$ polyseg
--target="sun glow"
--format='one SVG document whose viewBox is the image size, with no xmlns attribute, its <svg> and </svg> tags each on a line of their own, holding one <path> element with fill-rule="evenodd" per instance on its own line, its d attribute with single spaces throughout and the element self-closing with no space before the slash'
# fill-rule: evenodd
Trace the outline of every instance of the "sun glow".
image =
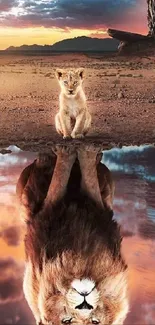
<svg viewBox="0 0 155 325">
<path fill-rule="evenodd" d="M 60 29 L 52 28 L 36 27 L 38 28 L 11 28 L 5 27 L 7 28 L 0 27 L 0 50 L 6 49 L 7 47 L 12 46 L 20 46 L 24 44 L 30 45 L 35 44 L 43 45 L 48 44 L 46 45 L 51 45 L 58 41 L 60 41 L 67 38 L 71 38 L 81 36 L 102 37 L 106 37 L 107 35 L 105 31 L 98 33 L 97 34 L 97 30 L 91 30 L 93 31 L 83 29 L 79 29 L 69 30 L 64 31 Z"/>
<path fill-rule="evenodd" d="M 9 14 L 13 15 L 13 16 L 17 17 L 22 14 L 24 14 L 24 9 L 20 7 L 14 7 L 10 10 Z"/>
</svg>

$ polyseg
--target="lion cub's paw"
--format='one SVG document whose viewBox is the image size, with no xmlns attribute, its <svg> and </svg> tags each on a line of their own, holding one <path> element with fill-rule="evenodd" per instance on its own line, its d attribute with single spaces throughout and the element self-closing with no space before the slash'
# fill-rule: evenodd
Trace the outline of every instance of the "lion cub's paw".
<svg viewBox="0 0 155 325">
<path fill-rule="evenodd" d="M 68 157 L 76 155 L 76 151 L 74 147 L 69 147 L 66 145 L 67 146 L 61 145 L 57 145 L 54 147 L 53 145 L 52 149 L 54 153 L 58 156 L 58 155 L 63 156 L 68 156 Z"/>
<path fill-rule="evenodd" d="M 100 160 L 102 157 L 102 149 L 99 147 L 92 144 L 87 145 L 81 146 L 77 149 L 78 155 L 78 159 L 79 157 L 80 161 L 84 160 L 83 161 L 90 159 L 89 160 L 93 162 L 91 163 L 95 162 L 94 163 L 98 161 L 98 157 Z"/>
<path fill-rule="evenodd" d="M 71 138 L 71 136 L 69 135 L 65 136 L 63 136 L 63 139 L 66 140 L 70 140 Z"/>
<path fill-rule="evenodd" d="M 97 153 L 101 153 L 102 151 L 102 147 L 101 147 L 97 145 L 92 144 L 88 144 L 84 146 L 84 147 L 85 152 Z M 80 146 L 79 151 L 81 148 Z"/>
<path fill-rule="evenodd" d="M 79 134 L 72 133 L 71 136 L 73 139 L 83 139 L 84 137 L 84 135 L 79 133 Z"/>
</svg>

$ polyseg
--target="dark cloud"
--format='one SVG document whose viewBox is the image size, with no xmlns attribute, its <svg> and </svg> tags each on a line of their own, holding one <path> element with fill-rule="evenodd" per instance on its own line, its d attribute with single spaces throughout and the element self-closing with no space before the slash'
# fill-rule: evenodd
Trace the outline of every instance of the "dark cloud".
<svg viewBox="0 0 155 325">
<path fill-rule="evenodd" d="M 134 235 L 134 233 L 132 231 L 125 229 L 122 228 L 121 231 L 121 235 L 123 238 L 126 237 L 133 237 Z"/>
<path fill-rule="evenodd" d="M 15 0 L 0 0 L 0 12 L 3 11 L 9 11 L 12 7 L 17 5 L 17 1 Z"/>
<path fill-rule="evenodd" d="M 84 28 L 88 29 L 107 28 L 107 26 L 113 26 L 118 23 L 119 19 L 124 20 L 128 11 L 135 8 L 139 0 L 81 0 L 77 1 L 63 0 L 38 1 L 40 0 L 32 1 L 23 1 L 19 0 L 18 6 L 24 10 L 19 13 L 18 18 L 10 15 L 6 19 L 1 22 L 4 24 L 27 27 L 25 26 L 35 26 L 54 27 L 63 29 L 70 28 Z M 145 0 L 142 0 L 141 6 L 145 3 Z"/>
<path fill-rule="evenodd" d="M 22 299 L 23 295 L 22 289 L 23 275 L 23 264 L 18 264 L 15 260 L 11 258 L 6 258 L 8 259 L 0 259 L 0 304 L 4 304 L 9 302 L 12 301 L 17 301 Z"/>
<path fill-rule="evenodd" d="M 155 179 L 154 174 L 155 176 L 155 164 L 152 164 L 152 161 L 154 161 L 154 147 L 152 146 L 146 146 L 136 147 L 138 146 L 132 147 L 133 146 L 129 147 L 125 147 L 122 149 L 115 148 L 110 152 L 106 152 L 104 155 L 104 160 L 105 164 L 108 164 L 109 168 L 113 171 L 117 173 L 124 173 L 129 175 L 133 175 L 140 178 L 140 179 L 145 180 L 154 184 Z"/>
<path fill-rule="evenodd" d="M 139 325 L 145 325 L 150 324 L 148 325 L 153 325 L 155 324 L 154 319 L 155 321 L 155 309 L 154 298 L 152 295 L 152 304 L 151 302 L 151 298 L 149 302 L 149 299 L 145 297 L 145 294 L 141 296 L 139 293 L 135 299 L 131 299 L 134 301 L 130 307 L 130 311 L 124 323 L 124 325 L 138 324 Z M 132 309 L 132 313 L 131 311 Z"/>
<path fill-rule="evenodd" d="M 21 227 L 19 226 L 11 226 L 5 229 L 0 232 L 0 237 L 10 246 L 18 246 L 20 244 L 21 236 Z"/>
<path fill-rule="evenodd" d="M 22 295 L 22 290 L 21 292 L 22 284 L 22 279 L 20 278 L 15 278 L 10 276 L 8 279 L 3 280 L 3 282 L 0 281 L 0 302 L 4 303 L 9 300 L 17 300 L 21 299 Z"/>
<path fill-rule="evenodd" d="M 35 323 L 34 319 L 30 310 L 25 300 L 26 299 L 23 299 L 17 302 L 11 302 L 1 305 L 0 306 L 0 324 L 2 325 L 6 324 L 19 325 L 34 325 Z"/>
<path fill-rule="evenodd" d="M 155 222 L 150 220 L 146 220 L 145 222 L 139 224 L 139 235 L 144 239 L 153 240 L 154 242 L 155 238 Z M 155 254 L 155 243 L 153 244 L 152 245 L 152 251 L 153 249 Z"/>
<path fill-rule="evenodd" d="M 12 200 L 12 204 L 15 204 L 13 205 L 6 205 L 6 203 L 0 204 L 1 217 L 0 218 L 0 238 L 9 246 L 18 246 L 23 238 L 22 233 L 23 235 L 23 225 L 20 219 L 20 213 L 18 210 L 18 206 L 17 201 L 15 197 L 13 197 Z M 0 191 L 1 189 L 1 182 L 0 184 Z"/>
</svg>

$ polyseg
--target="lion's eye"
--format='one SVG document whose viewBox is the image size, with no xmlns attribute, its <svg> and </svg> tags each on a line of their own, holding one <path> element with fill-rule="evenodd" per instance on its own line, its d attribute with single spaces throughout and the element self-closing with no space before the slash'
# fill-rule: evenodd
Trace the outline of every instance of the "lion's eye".
<svg viewBox="0 0 155 325">
<path fill-rule="evenodd" d="M 62 320 L 62 324 L 71 324 L 72 322 L 72 318 L 66 318 Z"/>
<path fill-rule="evenodd" d="M 68 85 L 68 81 L 64 81 L 64 84 L 67 85 Z"/>
<path fill-rule="evenodd" d="M 92 319 L 92 324 L 99 324 L 100 322 L 100 321 L 96 319 Z"/>
<path fill-rule="evenodd" d="M 77 85 L 78 82 L 76 80 L 74 83 L 74 86 Z"/>
</svg>

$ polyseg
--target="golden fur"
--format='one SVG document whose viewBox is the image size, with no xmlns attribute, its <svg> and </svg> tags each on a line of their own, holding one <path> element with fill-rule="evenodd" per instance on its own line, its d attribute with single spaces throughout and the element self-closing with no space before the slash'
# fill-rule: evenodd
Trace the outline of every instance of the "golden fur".
<svg viewBox="0 0 155 325">
<path fill-rule="evenodd" d="M 56 76 L 59 82 L 61 89 L 59 100 L 60 108 L 58 113 L 55 118 L 55 124 L 57 132 L 65 138 L 71 137 L 72 138 L 81 138 L 89 131 L 91 124 L 91 116 L 88 110 L 84 91 L 82 87 L 83 82 L 84 78 L 84 69 L 72 70 L 60 70 L 60 69 L 56 71 Z"/>
<path fill-rule="evenodd" d="M 27 258 L 24 282 L 24 290 L 25 296 L 36 320 L 37 324 L 45 325 L 47 324 L 58 325 L 64 323 L 69 324 L 72 317 L 71 324 L 92 324 L 111 325 L 122 325 L 128 311 L 127 286 L 127 272 L 125 263 L 121 255 L 121 240 L 119 228 L 112 216 L 111 207 L 107 208 L 106 198 L 113 194 L 113 186 L 110 173 L 106 166 L 102 165 L 96 160 L 99 185 L 102 193 L 102 200 L 106 203 L 104 208 L 100 207 L 81 190 L 81 173 L 78 160 L 75 160 L 70 176 L 66 191 L 63 198 L 53 206 L 48 204 L 44 208 L 44 204 L 56 161 L 65 159 L 61 153 L 60 158 L 53 156 L 44 160 L 45 166 L 37 160 L 31 166 L 26 168 L 21 175 L 17 187 L 17 193 L 21 201 L 21 204 L 25 205 L 27 212 L 26 220 L 27 224 L 27 231 L 25 239 L 26 260 Z M 95 283 L 95 287 L 91 294 L 86 297 L 87 302 L 94 307 L 90 310 L 82 310 L 76 309 L 76 305 L 81 303 L 83 298 L 76 293 L 71 283 L 76 279 L 89 279 Z M 57 178 L 62 175 L 57 174 Z"/>
</svg>

